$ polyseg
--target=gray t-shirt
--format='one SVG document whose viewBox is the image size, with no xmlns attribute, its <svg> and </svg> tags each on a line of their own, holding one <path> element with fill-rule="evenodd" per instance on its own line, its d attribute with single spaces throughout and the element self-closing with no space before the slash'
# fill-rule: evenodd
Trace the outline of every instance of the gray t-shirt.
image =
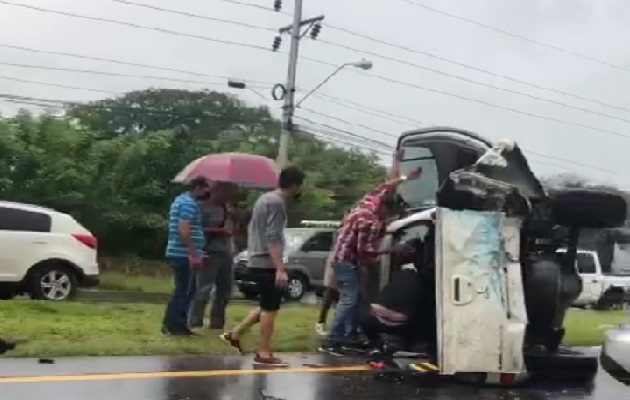
<svg viewBox="0 0 630 400">
<path fill-rule="evenodd" d="M 206 247 L 208 251 L 213 251 L 232 252 L 232 238 L 226 235 L 219 234 L 215 234 L 206 231 L 207 229 L 220 228 L 229 226 L 231 222 L 228 217 L 225 206 L 223 206 L 206 203 L 202 205 L 202 223 L 206 239 Z"/>
<path fill-rule="evenodd" d="M 269 255 L 268 244 L 279 244 L 283 249 L 285 245 L 284 233 L 287 223 L 287 214 L 284 199 L 276 192 L 269 192 L 260 196 L 254 205 L 250 222 L 248 228 L 248 247 L 249 261 L 248 266 L 252 268 L 273 268 L 275 267 Z"/>
</svg>

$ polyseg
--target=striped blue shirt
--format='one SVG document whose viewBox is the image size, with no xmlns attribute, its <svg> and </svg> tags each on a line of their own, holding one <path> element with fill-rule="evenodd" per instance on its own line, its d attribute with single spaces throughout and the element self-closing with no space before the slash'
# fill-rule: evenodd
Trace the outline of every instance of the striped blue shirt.
<svg viewBox="0 0 630 400">
<path fill-rule="evenodd" d="M 202 214 L 201 209 L 196 200 L 188 193 L 183 193 L 174 200 L 171 206 L 169 214 L 168 237 L 168 242 L 166 252 L 166 257 L 188 257 L 189 255 L 187 246 L 183 243 L 179 229 L 180 221 L 189 221 L 191 238 L 194 242 L 196 250 L 199 255 L 203 254 L 203 249 L 205 240 L 202 225 Z"/>
</svg>

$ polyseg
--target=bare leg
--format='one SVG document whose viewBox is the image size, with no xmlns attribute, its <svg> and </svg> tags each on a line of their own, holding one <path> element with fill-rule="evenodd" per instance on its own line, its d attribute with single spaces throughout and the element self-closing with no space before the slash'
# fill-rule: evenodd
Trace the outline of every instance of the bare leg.
<svg viewBox="0 0 630 400">
<path fill-rule="evenodd" d="M 274 330 L 277 311 L 262 311 L 260 315 L 260 337 L 258 350 L 258 354 L 262 357 L 271 357 L 271 342 L 273 335 Z"/>
<path fill-rule="evenodd" d="M 261 321 L 261 312 L 260 308 L 256 308 L 250 312 L 248 316 L 243 320 L 229 332 L 233 339 L 239 339 L 241 335 L 251 328 L 254 325 Z"/>
<path fill-rule="evenodd" d="M 327 319 L 327 316 L 332 305 L 333 299 L 332 289 L 328 288 L 326 288 L 324 292 L 323 298 L 323 302 L 321 308 L 318 323 L 325 324 Z"/>
</svg>

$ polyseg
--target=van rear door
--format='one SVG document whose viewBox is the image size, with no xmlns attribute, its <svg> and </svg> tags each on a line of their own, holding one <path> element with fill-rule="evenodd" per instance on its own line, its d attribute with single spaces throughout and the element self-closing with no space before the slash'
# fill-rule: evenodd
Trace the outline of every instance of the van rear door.
<svg viewBox="0 0 630 400">
<path fill-rule="evenodd" d="M 448 375 L 464 372 L 491 372 L 518 373 L 524 371 L 523 346 L 527 320 L 519 259 L 519 242 L 520 220 L 508 218 L 501 212 L 456 211 L 440 207 L 437 213 L 436 252 L 436 270 L 438 337 L 438 355 L 441 372 Z"/>
</svg>

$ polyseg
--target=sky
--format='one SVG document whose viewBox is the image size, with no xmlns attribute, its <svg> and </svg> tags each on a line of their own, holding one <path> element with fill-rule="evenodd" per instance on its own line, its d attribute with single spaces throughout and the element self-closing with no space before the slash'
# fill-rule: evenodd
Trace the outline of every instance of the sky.
<svg viewBox="0 0 630 400">
<path fill-rule="evenodd" d="M 306 90 L 315 87 L 340 65 L 368 58 L 374 67 L 367 73 L 348 66 L 317 91 L 343 101 L 347 108 L 322 96 L 308 97 L 295 116 L 353 133 L 369 140 L 395 145 L 396 137 L 404 131 L 432 125 L 449 126 L 472 130 L 494 141 L 509 138 L 525 149 L 535 173 L 546 176 L 573 171 L 597 182 L 630 189 L 630 179 L 624 171 L 630 170 L 630 98 L 623 86 L 630 84 L 630 54 L 622 37 L 630 38 L 630 2 L 621 0 L 304 0 L 304 18 L 325 14 L 325 24 L 316 41 L 306 37 L 301 43 L 296 85 Z M 51 13 L 6 4 L 0 0 L 0 94 L 72 101 L 95 100 L 149 87 L 219 90 L 235 94 L 252 105 L 266 105 L 279 117 L 281 104 L 270 97 L 270 84 L 286 82 L 289 37 L 284 37 L 279 53 L 270 51 L 276 29 L 290 24 L 294 1 L 283 0 L 283 13 L 272 12 L 273 0 L 236 0 L 258 6 L 253 7 L 224 0 L 127 0 L 133 2 L 262 27 L 267 30 L 163 12 L 109 0 L 9 0 L 5 1 L 157 28 L 194 37 Z M 62 52 L 195 72 L 203 76 L 14 49 L 3 45 L 27 47 L 52 52 Z M 23 65 L 90 70 L 132 75 L 137 77 L 110 76 L 27 67 Z M 244 81 L 255 91 L 228 89 L 224 76 Z M 10 78 L 92 89 L 80 90 L 28 83 Z M 15 113 L 17 105 L 0 100 L 2 114 Z M 203 39 L 198 36 L 251 45 L 239 46 Z M 142 78 L 147 75 L 189 81 L 185 82 Z M 357 104 L 389 114 L 356 110 Z M 359 36 L 364 35 L 396 46 L 377 43 Z"/>
</svg>

